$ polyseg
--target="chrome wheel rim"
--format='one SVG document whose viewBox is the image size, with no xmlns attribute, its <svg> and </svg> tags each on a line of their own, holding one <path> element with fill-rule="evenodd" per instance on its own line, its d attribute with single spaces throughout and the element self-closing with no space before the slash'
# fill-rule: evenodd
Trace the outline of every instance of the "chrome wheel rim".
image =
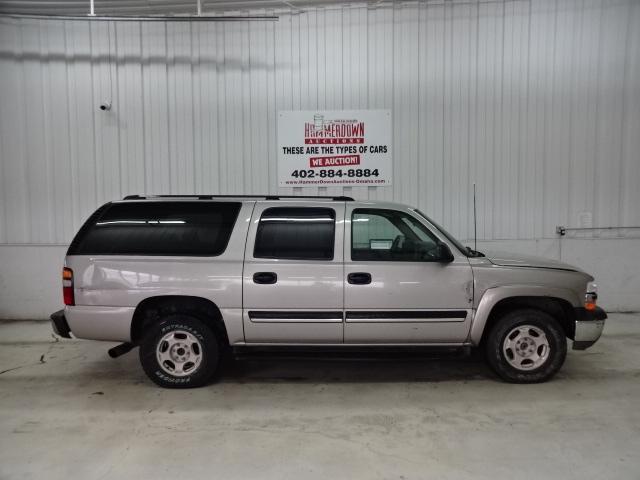
<svg viewBox="0 0 640 480">
<path fill-rule="evenodd" d="M 201 343 L 194 335 L 184 330 L 174 330 L 161 338 L 157 345 L 156 352 L 158 363 L 165 373 L 178 377 L 183 377 L 191 375 L 197 371 L 202 361 L 203 356 Z"/>
<path fill-rule="evenodd" d="M 549 356 L 550 350 L 549 342 L 546 335 L 543 330 L 538 327 L 531 325 L 520 325 L 512 329 L 506 336 L 503 343 L 503 353 L 507 361 L 510 365 L 518 370 L 525 371 L 536 369 L 545 363 Z"/>
</svg>

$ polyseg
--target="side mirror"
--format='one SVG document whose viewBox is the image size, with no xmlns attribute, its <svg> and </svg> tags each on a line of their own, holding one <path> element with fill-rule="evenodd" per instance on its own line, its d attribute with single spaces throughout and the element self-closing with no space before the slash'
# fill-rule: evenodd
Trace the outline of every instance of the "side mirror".
<svg viewBox="0 0 640 480">
<path fill-rule="evenodd" d="M 442 242 L 438 242 L 437 247 L 437 253 L 438 261 L 444 263 L 449 263 L 453 261 L 454 257 L 448 245 Z"/>
</svg>

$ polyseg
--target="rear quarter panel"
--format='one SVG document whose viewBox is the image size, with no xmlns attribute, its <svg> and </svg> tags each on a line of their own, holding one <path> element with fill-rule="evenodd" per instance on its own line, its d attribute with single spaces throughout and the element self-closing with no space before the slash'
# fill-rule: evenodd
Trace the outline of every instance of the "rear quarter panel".
<svg viewBox="0 0 640 480">
<path fill-rule="evenodd" d="M 86 307 L 111 307 L 119 310 L 122 323 L 122 308 L 127 307 L 131 318 L 137 304 L 150 297 L 170 295 L 198 296 L 209 300 L 228 313 L 223 320 L 241 319 L 241 315 L 233 315 L 236 310 L 241 313 L 242 305 L 242 276 L 245 242 L 254 202 L 243 202 L 226 249 L 221 255 L 214 257 L 201 257 L 90 255 L 66 256 L 65 265 L 74 271 L 74 288 L 76 307 L 67 307 L 67 314 L 77 326 L 81 322 L 80 313 L 92 311 Z M 81 327 L 83 338 L 101 339 L 100 325 L 96 324 L 87 331 Z M 234 325 L 228 325 L 227 330 L 238 330 Z M 78 336 L 71 325 L 73 333 Z"/>
</svg>

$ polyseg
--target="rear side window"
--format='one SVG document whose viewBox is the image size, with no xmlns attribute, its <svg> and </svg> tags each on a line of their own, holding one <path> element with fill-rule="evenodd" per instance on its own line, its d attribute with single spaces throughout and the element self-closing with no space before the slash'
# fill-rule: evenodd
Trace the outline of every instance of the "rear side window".
<svg viewBox="0 0 640 480">
<path fill-rule="evenodd" d="M 321 260 L 332 260 L 334 255 L 335 213 L 334 209 L 324 208 L 277 207 L 268 209 L 263 212 L 258 226 L 254 250 L 254 258 L 262 258 Z"/>
<path fill-rule="evenodd" d="M 108 205 L 101 214 L 92 216 L 71 244 L 67 255 L 155 255 L 178 256 L 217 256 L 223 253 L 227 245 L 241 205 L 240 203 L 214 202 L 127 202 Z"/>
</svg>

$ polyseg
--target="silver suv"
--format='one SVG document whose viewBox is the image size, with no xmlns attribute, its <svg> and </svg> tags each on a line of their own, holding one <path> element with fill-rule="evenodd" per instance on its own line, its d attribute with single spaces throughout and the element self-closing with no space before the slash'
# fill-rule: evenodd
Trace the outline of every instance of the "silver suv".
<svg viewBox="0 0 640 480">
<path fill-rule="evenodd" d="M 507 382 L 541 382 L 553 376 L 565 361 L 568 337 L 576 350 L 590 347 L 600 337 L 607 314 L 596 305 L 597 292 L 591 276 L 575 267 L 551 260 L 513 255 L 487 255 L 464 246 L 419 210 L 401 204 L 354 200 L 348 197 L 204 196 L 133 196 L 101 206 L 83 225 L 68 249 L 62 278 L 65 308 L 51 316 L 54 330 L 59 336 L 125 342 L 109 351 L 114 358 L 139 345 L 140 363 L 151 380 L 164 387 L 195 387 L 208 383 L 215 375 L 224 353 L 244 347 L 364 347 L 415 346 L 482 347 L 493 370 Z"/>
</svg>

